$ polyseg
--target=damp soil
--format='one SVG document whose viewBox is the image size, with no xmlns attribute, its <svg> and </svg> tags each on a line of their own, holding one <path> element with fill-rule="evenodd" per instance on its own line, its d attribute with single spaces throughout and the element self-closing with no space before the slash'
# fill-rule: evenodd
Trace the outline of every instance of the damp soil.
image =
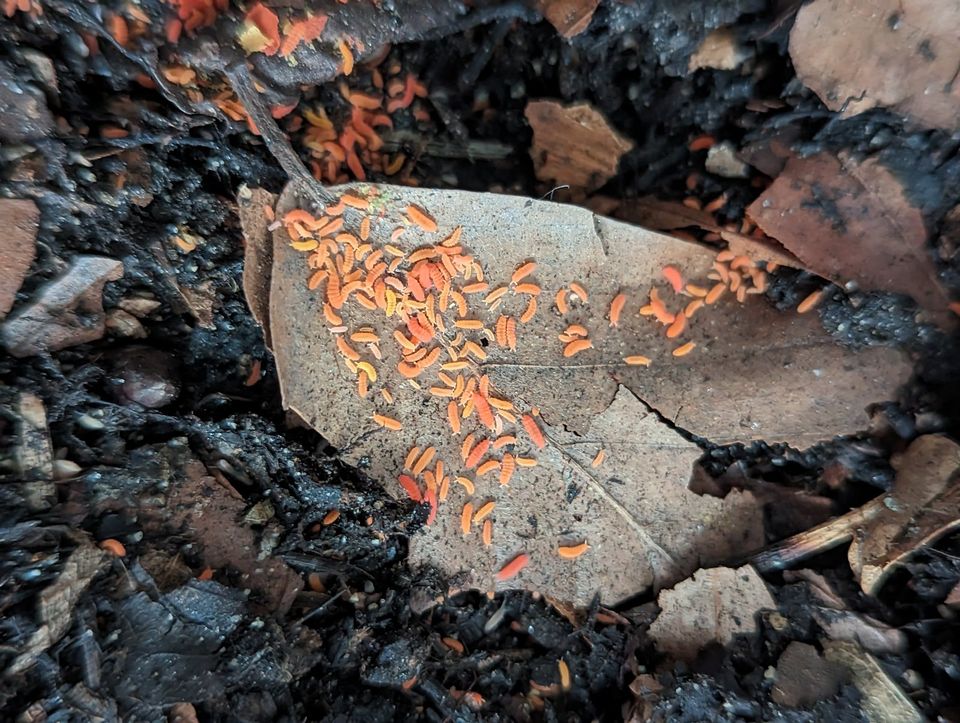
<svg viewBox="0 0 960 723">
<path fill-rule="evenodd" d="M 377 480 L 338 462 L 336 450 L 283 411 L 271 358 L 243 297 L 240 281 L 243 247 L 234 198 L 241 184 L 278 191 L 286 178 L 264 144 L 242 124 L 187 114 L 134 80 L 142 69 L 110 48 L 94 58 L 85 53 L 70 13 L 51 10 L 33 21 L 19 17 L 0 26 L 0 82 L 40 94 L 51 117 L 18 121 L 4 108 L 3 196 L 34 198 L 43 215 L 36 258 L 17 300 L 22 304 L 78 254 L 95 253 L 123 261 L 124 277 L 106 287 L 103 305 L 110 310 L 132 298 L 150 301 L 141 339 L 115 335 L 41 357 L 0 360 L 0 440 L 7 450 L 15 443 L 14 398 L 28 391 L 43 399 L 54 454 L 83 468 L 57 482 L 53 505 L 31 510 L 13 479 L 0 487 L 0 664 L 7 667 L 39 629 L 38 601 L 85 540 L 120 539 L 128 555 L 110 559 L 74 604 L 65 633 L 27 670 L 0 680 L 0 710 L 5 720 L 179 720 L 176 703 L 192 703 L 198 720 L 621 720 L 640 706 L 628 683 L 648 673 L 663 687 L 646 711 L 656 721 L 866 719 L 852 685 L 810 708 L 790 708 L 772 701 L 770 671 L 790 641 L 818 643 L 806 598 L 778 572 L 767 576 L 788 627 L 765 622 L 758 637 L 706 653 L 695 666 L 664 666 L 645 632 L 657 609 L 649 590 L 616 609 L 574 610 L 538 594 L 448 594 L 449 580 L 405 564 L 407 538 L 426 522 L 424 509 L 388 496 Z M 843 150 L 884 154 L 921 207 L 935 241 L 960 193 L 958 161 L 938 162 L 945 134 L 915 131 L 882 110 L 841 122 L 796 81 L 786 53 L 786 3 L 726 0 L 704 10 L 700 2 L 601 3 L 588 32 L 566 43 L 549 24 L 505 16 L 441 39 L 396 45 L 389 54 L 429 86 L 435 110 L 429 123 L 394 130 L 393 145 L 416 161 L 410 176 L 422 185 L 572 199 L 536 180 L 528 153 L 531 135 L 522 111 L 531 97 L 589 102 L 636 145 L 599 194 L 627 200 L 650 194 L 669 199 L 729 193 L 728 220 L 736 220 L 760 191 L 755 183 L 704 173 L 704 154 L 688 151 L 689 138 L 708 133 L 742 146 L 789 130 L 799 151 Z M 890 457 L 921 432 L 960 433 L 956 340 L 916 320 L 916 307 L 905 297 L 852 293 L 824 303 L 820 318 L 841 344 L 901 344 L 916 358 L 918 373 L 901 401 L 877 406 L 869 432 L 802 451 L 766 444 L 717 446 L 701 438 L 703 472 L 718 479 L 735 466 L 750 478 L 826 497 L 837 514 L 864 502 L 892 484 Z M 826 553 L 804 563 L 835 583 L 847 605 L 906 632 L 906 650 L 881 656 L 885 669 L 927 716 L 960 708 L 960 631 L 938 603 L 960 581 L 960 539 L 954 534 L 912 559 L 873 601 L 860 595 L 841 552 Z M 764 72 L 685 71 L 687 60 L 709 29 L 730 23 Z M 780 271 L 766 301 L 787 310 L 817 286 L 809 273 Z M 100 140 L 91 129 L 135 119 L 138 132 L 122 139 Z M 960 261 L 943 251 L 943 280 L 960 289 Z M 216 512 L 209 529 L 194 529 L 189 512 L 202 504 Z M 771 541 L 797 530 L 771 508 Z M 203 241 L 187 254 L 169 241 L 186 230 Z M 760 114 L 746 109 L 756 98 L 778 98 L 781 107 Z M 259 568 L 269 556 L 284 563 L 287 571 L 264 575 Z M 55 87 L 38 73 L 38 57 L 53 64 Z M 559 658 L 573 676 L 569 690 L 560 690 Z M 207 546 L 218 548 L 223 564 L 210 569 Z M 332 84 L 311 91 L 319 98 L 336 91 Z M 323 524 L 332 509 L 341 511 L 336 524 Z"/>
</svg>

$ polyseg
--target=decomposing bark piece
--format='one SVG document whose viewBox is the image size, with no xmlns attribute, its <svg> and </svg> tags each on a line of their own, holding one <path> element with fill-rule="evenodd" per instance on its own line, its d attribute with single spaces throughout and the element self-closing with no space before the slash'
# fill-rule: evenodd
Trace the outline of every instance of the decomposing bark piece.
<svg viewBox="0 0 960 723">
<path fill-rule="evenodd" d="M 821 700 L 830 698 L 837 694 L 845 678 L 845 669 L 837 663 L 824 659 L 814 646 L 797 641 L 792 641 L 778 659 L 771 698 L 775 703 L 792 707 L 808 707 Z"/>
<path fill-rule="evenodd" d="M 737 255 L 745 255 L 757 262 L 771 262 L 794 268 L 802 268 L 803 264 L 799 259 L 774 240 L 766 238 L 761 239 L 731 231 L 717 224 L 712 215 L 706 210 L 691 208 L 679 202 L 663 200 L 648 196 L 620 204 L 614 215 L 619 219 L 657 230 L 666 231 L 694 227 L 719 234 L 728 243 L 728 247 Z"/>
<path fill-rule="evenodd" d="M 890 394 L 910 371 L 899 352 L 877 348 L 855 354 L 833 344 L 814 317 L 781 314 L 753 295 L 742 304 L 724 298 L 692 318 L 688 335 L 671 340 L 656 321 L 636 313 L 655 286 L 674 309 L 692 298 L 676 295 L 662 273 L 669 264 L 691 282 L 704 283 L 715 254 L 702 246 L 597 217 L 579 208 L 506 196 L 367 185 L 327 190 L 352 202 L 335 221 L 343 244 L 356 243 L 362 217 L 370 218 L 369 249 L 349 263 L 357 281 L 393 262 L 391 316 L 386 315 L 386 285 L 379 289 L 384 306 L 342 298 L 343 285 L 325 287 L 319 242 L 292 243 L 282 220 L 298 217 L 315 226 L 321 213 L 290 186 L 277 202 L 269 319 L 284 404 L 321 433 L 352 463 L 361 462 L 395 494 L 402 494 L 398 480 L 411 447 L 434 448 L 417 473 L 422 496 L 425 472 L 442 460 L 451 483 L 434 523 L 412 537 L 412 560 L 429 560 L 457 578 L 454 585 L 490 588 L 500 567 L 520 552 L 537 553 L 525 570 L 506 584 L 532 587 L 557 598 L 586 603 L 597 589 L 613 602 L 647 585 L 666 585 L 702 566 L 760 543 L 755 499 L 744 493 L 722 499 L 693 497 L 686 486 L 697 449 L 659 419 L 651 407 L 683 429 L 713 440 L 764 438 L 802 446 L 863 426 L 865 405 Z M 438 310 L 438 294 L 424 277 L 433 300 L 420 302 L 403 289 L 413 271 L 402 259 L 418 248 L 418 258 L 434 257 L 431 248 L 457 229 L 453 256 L 481 266 L 488 288 Z M 490 432 L 444 385 L 440 371 L 450 379 L 487 377 L 490 398 L 504 406 L 500 432 Z M 502 487 L 490 469 L 477 479 L 476 464 L 464 465 L 461 444 L 469 432 L 480 438 L 507 438 L 482 459 L 498 466 L 506 453 L 537 462 L 535 467 L 517 466 Z M 480 524 L 461 532 L 460 512 L 467 500 L 478 507 L 493 501 L 491 545 L 482 545 Z M 443 322 L 445 330 L 412 351 L 411 329 L 396 312 L 401 300 L 404 315 Z M 571 324 L 583 326 L 591 347 L 568 357 L 559 338 Z M 558 547 L 588 541 L 589 565 L 559 558 Z M 493 331 L 508 316 L 516 322 L 515 352 L 499 342 Z M 536 409 L 545 447 L 539 450 L 519 417 Z M 617 327 L 604 317 L 620 292 L 628 299 Z M 563 316 L 554 307 L 575 282 L 584 285 L 582 301 L 570 294 Z M 518 267 L 532 260 L 538 265 L 521 283 L 508 283 Z M 687 338 L 699 344 L 694 353 L 678 358 L 671 353 Z M 433 360 L 422 376 L 402 354 Z M 474 495 L 452 479 L 468 475 L 477 488 Z M 461 417 L 455 434 L 451 429 L 449 402 Z M 625 362 L 636 355 L 648 356 L 650 368 Z M 739 535 L 733 539 L 718 532 L 733 521 Z M 502 284 L 500 304 L 483 298 Z M 452 273 L 454 291 L 470 283 Z M 349 293 L 366 296 L 362 280 Z M 399 372 L 414 370 L 416 387 Z M 468 339 L 481 351 L 461 352 Z M 526 322 L 516 321 L 526 309 L 533 309 Z M 353 207 L 370 204 L 370 215 Z"/>
<path fill-rule="evenodd" d="M 711 68 L 719 70 L 733 70 L 749 57 L 749 51 L 739 42 L 732 28 L 722 27 L 713 30 L 705 37 L 698 48 L 690 57 L 688 63 L 688 70 L 693 71 L 704 68 Z"/>
<path fill-rule="evenodd" d="M 0 238 L 0 259 L 4 260 L 0 268 L 0 321 L 4 318 L 13 306 L 16 295 L 35 257 L 35 248 L 39 217 L 39 211 L 33 201 L 21 199 L 0 199 L 0 222 L 4 230 Z"/>
<path fill-rule="evenodd" d="M 677 660 L 693 661 L 701 649 L 713 643 L 728 644 L 737 635 L 752 635 L 758 631 L 756 617 L 762 610 L 776 609 L 777 605 L 763 581 L 751 566 L 747 565 L 736 569 L 723 567 L 698 570 L 688 579 L 661 593 L 657 599 L 662 612 L 650 627 L 649 633 L 659 651 Z"/>
<path fill-rule="evenodd" d="M 599 5 L 599 0 L 538 0 L 538 8 L 548 22 L 564 37 L 569 39 L 585 31 L 589 25 L 594 13 Z"/>
<path fill-rule="evenodd" d="M 790 36 L 790 54 L 799 79 L 817 94 L 827 107 L 851 116 L 878 106 L 886 107 L 905 115 L 922 125 L 950 130 L 957 128 L 960 117 L 960 92 L 956 83 L 960 52 L 957 30 L 960 25 L 960 8 L 954 0 L 878 0 L 867 4 L 854 0 L 817 0 L 802 7 L 797 14 Z"/>
<path fill-rule="evenodd" d="M 569 185 L 577 188 L 592 189 L 598 188 L 617 173 L 620 158 L 633 148 L 633 142 L 612 128 L 602 114 L 585 102 L 567 106 L 559 102 L 548 100 L 531 100 L 526 106 L 525 115 L 533 131 L 533 141 L 530 153 L 537 177 L 542 181 Z"/>
<path fill-rule="evenodd" d="M 73 609 L 78 599 L 106 563 L 108 554 L 93 545 L 85 542 L 69 555 L 57 579 L 40 593 L 38 603 L 39 626 L 24 646 L 22 652 L 15 658 L 5 672 L 9 675 L 16 675 L 31 667 L 39 655 L 60 639 L 68 631 L 73 619 Z"/>
<path fill-rule="evenodd" d="M 852 540 L 847 559 L 866 594 L 876 594 L 889 574 L 917 549 L 960 526 L 960 445 L 941 435 L 926 435 L 915 440 L 899 458 L 894 460 L 897 472 L 893 488 L 885 497 L 883 507 Z"/>
<path fill-rule="evenodd" d="M 9 353 L 17 357 L 25 357 L 101 339 L 105 331 L 105 318 L 102 305 L 102 289 L 106 282 L 119 279 L 124 271 L 120 261 L 108 257 L 81 255 L 75 258 L 68 269 L 59 277 L 42 288 L 34 301 L 9 317 L 3 324 L 2 336 Z"/>
<path fill-rule="evenodd" d="M 854 280 L 864 289 L 907 294 L 933 313 L 944 312 L 949 301 L 938 281 L 935 267 L 926 246 L 927 236 L 921 212 L 909 202 L 898 179 L 874 158 L 860 162 L 845 154 L 837 156 L 824 152 L 807 158 L 792 158 L 774 182 L 748 209 L 748 214 L 761 228 L 799 258 L 806 268 L 839 284 Z"/>
<path fill-rule="evenodd" d="M 23 392 L 19 397 L 17 405 L 17 439 L 13 454 L 16 466 L 18 480 L 17 487 L 23 496 L 25 504 L 34 511 L 48 509 L 56 498 L 53 480 L 53 457 L 44 404 L 40 398 L 30 392 Z"/>
<path fill-rule="evenodd" d="M 41 139 L 51 134 L 56 126 L 56 122 L 47 105 L 42 90 L 26 80 L 23 71 L 6 61 L 0 63 L 0 139 L 6 144 L 18 144 Z"/>
<path fill-rule="evenodd" d="M 851 680 L 860 692 L 863 711 L 870 723 L 920 723 L 926 719 L 912 701 L 888 675 L 873 656 L 861 649 L 856 643 L 831 641 L 823 642 L 825 660 L 844 666 L 849 673 Z"/>
<path fill-rule="evenodd" d="M 263 329 L 264 341 L 267 348 L 273 348 L 269 325 L 269 295 L 273 257 L 273 240 L 268 228 L 271 222 L 265 210 L 267 208 L 273 209 L 276 201 L 276 195 L 262 189 L 248 189 L 244 186 L 238 194 L 239 214 L 244 233 L 244 256 L 243 285 L 244 293 L 254 319 Z"/>
</svg>

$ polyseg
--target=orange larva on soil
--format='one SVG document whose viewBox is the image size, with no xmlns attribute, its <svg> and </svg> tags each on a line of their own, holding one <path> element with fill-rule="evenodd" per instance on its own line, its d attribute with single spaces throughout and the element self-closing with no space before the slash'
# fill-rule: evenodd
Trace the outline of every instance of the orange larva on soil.
<svg viewBox="0 0 960 723">
<path fill-rule="evenodd" d="M 516 350 L 517 343 L 516 320 L 513 316 L 507 318 L 506 327 L 506 339 L 508 348 L 512 351 Z"/>
<path fill-rule="evenodd" d="M 524 311 L 520 316 L 520 320 L 522 323 L 526 323 L 530 321 L 536 313 L 537 309 L 537 300 L 535 296 L 531 296 Z"/>
<path fill-rule="evenodd" d="M 495 579 L 499 582 L 505 581 L 514 577 L 522 571 L 530 562 L 530 556 L 526 553 L 520 553 L 513 558 L 500 569 L 495 575 Z"/>
<path fill-rule="evenodd" d="M 569 309 L 567 298 L 568 288 L 561 288 L 556 292 L 555 299 L 555 304 L 561 315 L 567 314 Z"/>
<path fill-rule="evenodd" d="M 451 400 L 448 404 L 447 409 L 448 420 L 454 434 L 459 434 L 461 429 L 461 422 L 459 414 L 459 410 L 456 401 Z"/>
<path fill-rule="evenodd" d="M 651 363 L 651 359 L 645 356 L 641 355 L 632 355 L 624 358 L 624 362 L 628 365 L 632 365 L 634 366 L 638 365 L 647 366 Z"/>
<path fill-rule="evenodd" d="M 588 339 L 578 339 L 569 343 L 564 347 L 563 356 L 567 358 L 571 357 L 580 352 L 589 349 L 593 347 L 592 341 Z"/>
<path fill-rule="evenodd" d="M 509 453 L 504 454 L 500 466 L 499 482 L 501 486 L 508 486 L 515 469 L 515 458 Z"/>
<path fill-rule="evenodd" d="M 369 237 L 370 233 L 370 229 L 371 223 L 370 217 L 365 217 L 361 222 L 359 233 L 360 239 L 363 241 L 367 241 Z"/>
<path fill-rule="evenodd" d="M 516 456 L 515 461 L 518 467 L 531 468 L 537 466 L 537 461 L 535 458 L 517 457 Z"/>
<path fill-rule="evenodd" d="M 819 304 L 824 294 L 824 290 L 820 290 L 812 293 L 799 303 L 796 309 L 797 313 L 802 314 L 811 310 Z"/>
<path fill-rule="evenodd" d="M 126 556 L 126 551 L 124 545 L 119 541 L 113 538 L 108 538 L 99 543 L 100 548 L 117 557 L 122 557 Z"/>
<path fill-rule="evenodd" d="M 665 278 L 671 285 L 675 293 L 679 294 L 683 291 L 684 285 L 681 273 L 676 267 L 668 265 L 662 269 L 662 273 Z"/>
<path fill-rule="evenodd" d="M 329 526 L 335 522 L 339 519 L 341 512 L 337 509 L 329 511 L 322 520 L 322 524 L 325 526 Z"/>
<path fill-rule="evenodd" d="M 537 423 L 530 414 L 524 414 L 521 418 L 521 423 L 528 435 L 537 447 L 541 449 L 545 446 L 545 438 Z"/>
<path fill-rule="evenodd" d="M 414 479 L 408 475 L 402 474 L 398 478 L 398 482 L 410 498 L 411 499 L 418 502 L 422 501 L 422 492 Z"/>
<path fill-rule="evenodd" d="M 579 557 L 585 553 L 589 549 L 589 545 L 585 542 L 576 545 L 560 546 L 558 548 L 558 554 L 561 558 L 568 559 L 574 559 Z"/>
<path fill-rule="evenodd" d="M 461 446 L 461 458 L 464 462 L 469 456 L 472 448 L 474 444 L 475 434 L 471 432 L 464 440 Z"/>
<path fill-rule="evenodd" d="M 600 449 L 597 453 L 593 459 L 591 463 L 591 467 L 596 468 L 600 466 L 603 462 L 605 458 L 606 454 L 604 449 Z"/>
<path fill-rule="evenodd" d="M 307 285 L 309 290 L 315 290 L 327 277 L 329 273 L 325 270 L 322 269 L 317 271 L 309 278 Z"/>
<path fill-rule="evenodd" d="M 509 289 L 505 286 L 502 286 L 495 289 L 486 295 L 484 299 L 485 303 L 490 305 L 501 299 L 505 295 Z"/>
<path fill-rule="evenodd" d="M 692 317 L 696 311 L 700 309 L 705 304 L 704 299 L 698 298 L 690 302 L 684 309 L 683 313 L 688 319 Z"/>
<path fill-rule="evenodd" d="M 693 296 L 698 297 L 704 297 L 708 294 L 708 290 L 703 287 L 690 283 L 685 286 L 687 292 Z"/>
<path fill-rule="evenodd" d="M 569 691 L 572 686 L 572 679 L 569 667 L 563 659 L 558 660 L 558 666 L 561 688 L 564 691 Z"/>
<path fill-rule="evenodd" d="M 492 543 L 492 520 L 488 519 L 484 520 L 482 530 L 482 541 L 485 546 L 490 546 Z"/>
<path fill-rule="evenodd" d="M 476 471 L 477 476 L 479 477 L 499 469 L 500 467 L 500 462 L 495 459 L 490 459 L 480 464 Z"/>
<path fill-rule="evenodd" d="M 475 486 L 472 480 L 466 477 L 459 476 L 455 478 L 456 482 L 462 486 L 467 494 L 472 496 L 475 492 Z"/>
<path fill-rule="evenodd" d="M 680 357 L 684 356 L 688 354 L 696 347 L 696 342 L 690 341 L 677 348 L 672 351 L 672 355 L 676 357 Z"/>
<path fill-rule="evenodd" d="M 620 293 L 615 296 L 611 302 L 609 312 L 610 327 L 618 327 L 620 316 L 627 300 L 625 293 Z"/>
<path fill-rule="evenodd" d="M 379 414 L 373 414 L 373 421 L 379 425 L 391 431 L 398 431 L 402 429 L 402 423 L 398 420 Z"/>
<path fill-rule="evenodd" d="M 361 371 L 357 378 L 357 387 L 358 395 L 363 398 L 367 396 L 369 388 L 368 385 L 368 377 L 365 372 Z"/>
<path fill-rule="evenodd" d="M 341 354 L 346 358 L 356 362 L 360 360 L 361 358 L 360 354 L 354 349 L 350 345 L 343 337 L 338 335 L 336 338 L 336 344 Z"/>
<path fill-rule="evenodd" d="M 463 287 L 462 291 L 466 294 L 482 293 L 489 289 L 489 284 L 485 282 L 476 282 L 467 285 Z"/>
<path fill-rule="evenodd" d="M 431 233 L 437 231 L 437 224 L 435 220 L 424 211 L 413 204 L 407 206 L 406 212 L 412 222 L 425 231 Z"/>
<path fill-rule="evenodd" d="M 537 263 L 530 261 L 523 264 L 514 271 L 511 278 L 511 283 L 516 284 L 520 283 L 520 281 L 535 271 L 537 267 Z"/>
<path fill-rule="evenodd" d="M 473 518 L 473 523 L 476 524 L 488 517 L 493 511 L 496 505 L 495 501 L 488 501 L 477 509 Z"/>
<path fill-rule="evenodd" d="M 469 469 L 474 468 L 485 454 L 489 448 L 491 442 L 487 439 L 482 439 L 472 448 L 465 461 L 465 466 Z"/>
<path fill-rule="evenodd" d="M 726 285 L 723 283 L 717 283 L 710 291 L 705 298 L 705 303 L 709 305 L 715 303 L 723 294 L 726 290 Z"/>
<path fill-rule="evenodd" d="M 507 445 L 516 443 L 516 437 L 512 435 L 504 435 L 495 439 L 492 445 L 494 449 L 499 449 Z"/>
<path fill-rule="evenodd" d="M 461 512 L 460 523 L 461 531 L 462 535 L 468 535 L 471 529 L 473 512 L 473 503 L 467 502 L 463 507 Z"/>
<path fill-rule="evenodd" d="M 518 294 L 525 294 L 533 296 L 537 296 L 541 293 L 541 289 L 538 285 L 531 283 L 521 283 L 514 288 L 514 292 Z"/>
<path fill-rule="evenodd" d="M 686 328 L 686 315 L 682 312 L 675 316 L 675 320 L 668 328 L 665 335 L 669 338 L 675 338 L 681 334 Z"/>
<path fill-rule="evenodd" d="M 493 429 L 495 422 L 492 410 L 486 397 L 479 393 L 474 393 L 473 398 L 474 404 L 480 421 L 490 429 Z"/>
<path fill-rule="evenodd" d="M 582 303 L 588 303 L 588 294 L 586 290 L 582 285 L 577 282 L 571 282 L 569 285 L 570 291 L 576 295 Z"/>
<path fill-rule="evenodd" d="M 465 647 L 461 641 L 451 637 L 443 637 L 441 640 L 444 645 L 451 650 L 459 654 L 463 654 L 465 651 Z"/>
<path fill-rule="evenodd" d="M 411 471 L 416 475 L 420 475 L 433 459 L 436 452 L 436 448 L 432 446 L 426 448 L 421 456 L 414 465 Z"/>
<path fill-rule="evenodd" d="M 570 336 L 575 337 L 587 337 L 589 332 L 585 327 L 579 324 L 571 324 L 566 328 L 565 333 Z"/>
<path fill-rule="evenodd" d="M 324 316 L 328 323 L 338 326 L 343 324 L 342 316 L 341 318 L 328 303 L 324 303 L 323 310 Z"/>
<path fill-rule="evenodd" d="M 403 468 L 407 470 L 412 470 L 412 466 L 419 455 L 421 450 L 418 446 L 413 446 L 408 452 L 405 458 Z"/>
<path fill-rule="evenodd" d="M 502 315 L 497 320 L 495 327 L 495 339 L 498 345 L 502 347 L 507 347 L 506 327 L 507 317 Z"/>
</svg>

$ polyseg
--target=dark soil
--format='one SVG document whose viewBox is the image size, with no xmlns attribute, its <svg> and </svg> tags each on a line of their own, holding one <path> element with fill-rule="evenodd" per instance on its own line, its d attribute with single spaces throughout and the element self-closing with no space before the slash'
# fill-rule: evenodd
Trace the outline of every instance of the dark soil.
<svg viewBox="0 0 960 723">
<path fill-rule="evenodd" d="M 105 289 L 107 310 L 133 297 L 159 302 L 141 321 L 145 338 L 116 336 L 41 357 L 0 359 L 0 440 L 9 450 L 15 442 L 14 398 L 26 390 L 44 400 L 54 453 L 83 469 L 57 483 L 52 504 L 30 509 L 12 475 L 0 489 L 0 665 L 9 666 L 39 629 L 38 600 L 86 540 L 119 539 L 128 556 L 111 559 L 77 599 L 65 634 L 37 656 L 35 666 L 0 681 L 0 717 L 6 720 L 175 720 L 180 702 L 193 703 L 199 720 L 621 720 L 643 706 L 628 684 L 648 672 L 664 686 L 647 711 L 655 720 L 862 720 L 859 694 L 851 685 L 809 709 L 774 704 L 768 672 L 791 640 L 818 644 L 821 634 L 799 585 L 768 574 L 787 626 L 765 623 L 759 638 L 706 654 L 695 667 L 663 667 L 645 631 L 657 608 L 649 590 L 614 613 L 598 605 L 580 612 L 534 594 L 447 594 L 448 583 L 431 570 L 411 570 L 405 563 L 406 537 L 424 523 L 424 510 L 392 499 L 375 480 L 339 463 L 334 449 L 284 415 L 270 357 L 240 290 L 243 245 L 234 200 L 241 184 L 279 191 L 286 177 L 265 146 L 240 123 L 184 112 L 133 80 L 143 69 L 112 47 L 88 58 L 71 11 L 53 4 L 35 21 L 20 15 L 0 26 L 0 84 L 33 94 L 50 110 L 47 120 L 18 118 L 18 107 L 2 107 L 3 196 L 35 199 L 42 212 L 37 258 L 17 299 L 21 305 L 80 252 L 121 259 L 125 276 Z M 640 3 L 603 2 L 587 32 L 566 43 L 549 24 L 504 17 L 440 39 L 396 45 L 389 53 L 431 88 L 432 120 L 396 128 L 397 146 L 417 161 L 411 176 L 423 185 L 540 196 L 551 191 L 534 178 L 523 111 L 530 97 L 588 101 L 637 144 L 600 195 L 682 199 L 690 172 L 700 174 L 692 193 L 706 200 L 728 191 L 727 215 L 735 221 L 760 191 L 755 183 L 705 173 L 704 154 L 688 151 L 689 138 L 706 132 L 744 146 L 788 129 L 798 153 L 830 148 L 881 154 L 915 196 L 934 240 L 945 238 L 945 217 L 960 197 L 960 163 L 955 136 L 909 130 L 900 118 L 879 110 L 841 121 L 797 82 L 785 52 L 792 3 L 734 0 L 711 3 L 650 0 Z M 891 484 L 890 456 L 922 432 L 960 433 L 957 341 L 917 322 L 913 302 L 886 294 L 833 298 L 820 312 L 824 324 L 844 344 L 901 344 L 918 359 L 915 383 L 900 402 L 877 407 L 872 432 L 801 451 L 761 444 L 717 447 L 702 439 L 704 470 L 719 479 L 735 464 L 746 477 L 828 498 L 835 514 L 860 504 Z M 804 563 L 832 581 L 846 604 L 906 633 L 906 650 L 878 657 L 891 677 L 930 718 L 960 711 L 960 626 L 941 602 L 960 579 L 960 539 L 955 534 L 913 558 L 874 601 L 861 595 L 840 551 Z M 284 598 L 286 579 L 225 564 L 204 581 L 203 539 L 190 524 L 189 506 L 200 499 L 221 506 L 220 545 L 229 549 L 235 528 L 252 531 L 253 555 L 273 555 L 301 577 L 304 589 Z M 686 69 L 687 58 L 710 29 L 729 23 L 753 54 L 753 73 Z M 816 287 L 809 274 L 781 271 L 767 297 L 784 309 Z M 943 282 L 960 292 L 960 258 L 939 247 Z M 179 228 L 204 239 L 187 255 L 168 241 Z M 771 503 L 771 542 L 796 531 Z M 135 127 L 126 139 L 102 139 L 94 130 L 108 124 Z M 746 110 L 749 100 L 779 98 L 783 106 L 763 113 Z M 559 657 L 573 673 L 572 690 L 559 692 Z M 53 62 L 55 87 L 37 73 L 36 56 Z M 158 385 L 173 392 L 153 407 L 142 404 Z M 494 157 L 471 157 L 464 147 L 495 145 Z M 337 93 L 334 83 L 307 91 L 321 100 Z M 844 484 L 827 485 L 826 472 L 840 468 Z M 332 507 L 342 511 L 336 526 L 320 522 Z M 462 655 L 441 642 L 446 635 L 464 643 Z M 176 496 L 183 488 L 197 491 L 189 503 Z M 531 703 L 531 683 L 546 691 Z M 256 363 L 262 377 L 247 384 Z"/>
</svg>

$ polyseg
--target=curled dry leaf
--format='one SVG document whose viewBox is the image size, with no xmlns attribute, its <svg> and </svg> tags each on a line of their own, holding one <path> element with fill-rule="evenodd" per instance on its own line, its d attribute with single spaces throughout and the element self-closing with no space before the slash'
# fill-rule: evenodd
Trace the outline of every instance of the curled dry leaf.
<svg viewBox="0 0 960 723">
<path fill-rule="evenodd" d="M 783 315 L 752 294 L 740 305 L 730 293 L 693 313 L 688 323 L 664 325 L 638 313 L 655 291 L 662 313 L 678 314 L 695 298 L 674 282 L 709 283 L 715 253 L 695 244 L 594 216 L 581 208 L 498 195 L 358 185 L 328 190 L 343 200 L 326 213 L 310 206 L 291 185 L 277 202 L 276 217 L 286 222 L 273 235 L 269 320 L 284 404 L 325 436 L 351 463 L 368 460 L 368 470 L 398 496 L 408 495 L 431 506 L 429 524 L 411 538 L 411 558 L 440 566 L 461 587 L 527 586 L 561 599 L 586 603 L 598 589 L 612 602 L 650 585 L 666 586 L 704 565 L 757 546 L 763 529 L 751 494 L 698 498 L 686 486 L 700 451 L 658 415 L 695 434 L 718 442 L 762 438 L 802 446 L 862 427 L 867 403 L 889 397 L 910 371 L 899 352 L 877 348 L 854 354 L 834 345 L 811 316 Z M 627 299 L 616 325 L 605 316 L 620 293 Z M 364 219 L 370 219 L 368 242 L 359 240 Z"/>
<path fill-rule="evenodd" d="M 856 0 L 816 0 L 799 9 L 790 37 L 790 53 L 799 78 L 818 95 L 827 107 L 850 116 L 881 105 L 910 117 L 920 124 L 950 130 L 957 128 L 960 117 L 960 92 L 956 83 L 960 56 L 957 29 L 960 25 L 960 6 L 953 0 L 877 0 L 867 3 Z"/>
<path fill-rule="evenodd" d="M 897 474 L 893 489 L 883 498 L 883 505 L 853 538 L 848 554 L 848 560 L 864 591 L 869 594 L 876 594 L 889 574 L 915 550 L 960 526 L 960 445 L 941 435 L 927 435 L 916 439 L 896 462 Z"/>
<path fill-rule="evenodd" d="M 697 570 L 690 578 L 659 594 L 658 601 L 661 611 L 656 620 L 651 624 L 649 632 L 659 651 L 675 659 L 690 661 L 695 659 L 700 650 L 712 643 L 727 644 L 737 635 L 749 635 L 757 632 L 756 615 L 767 609 L 776 609 L 777 605 L 763 581 L 751 566 L 747 565 L 736 569 L 723 567 Z"/>
<path fill-rule="evenodd" d="M 898 179 L 874 158 L 859 162 L 849 156 L 821 153 L 812 157 L 789 159 L 781 176 L 748 208 L 748 213 L 762 229 L 799 258 L 808 269 L 840 284 L 855 280 L 864 290 L 878 290 L 909 295 L 935 315 L 945 311 L 949 302 L 938 281 L 935 267 L 926 246 L 926 233 L 921 212 L 910 204 Z"/>
<path fill-rule="evenodd" d="M 525 115 L 533 131 L 533 143 L 530 152 L 538 179 L 585 189 L 596 189 L 617 173 L 620 158 L 634 147 L 632 142 L 612 128 L 602 114 L 585 102 L 567 106 L 558 102 L 547 100 L 534 100 L 527 104 Z"/>
</svg>

